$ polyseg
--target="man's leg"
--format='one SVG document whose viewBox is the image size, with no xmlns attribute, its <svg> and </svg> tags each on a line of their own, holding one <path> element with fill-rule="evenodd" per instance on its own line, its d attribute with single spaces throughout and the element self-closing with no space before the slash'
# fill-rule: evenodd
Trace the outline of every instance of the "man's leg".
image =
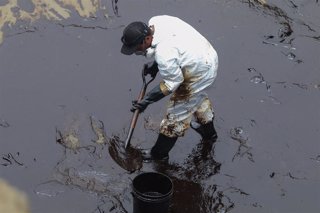
<svg viewBox="0 0 320 213">
<path fill-rule="evenodd" d="M 210 139 L 214 141 L 217 139 L 217 134 L 214 125 L 213 120 L 214 122 L 214 114 L 210 100 L 207 97 L 201 104 L 200 106 L 194 114 L 196 118 L 197 122 L 191 122 L 191 128 L 192 128 L 200 134 L 203 140 L 208 140 Z"/>
<path fill-rule="evenodd" d="M 168 115 L 166 119 L 163 119 L 160 125 L 160 132 L 158 136 L 157 140 L 155 144 L 151 149 L 152 150 L 143 150 L 142 152 L 142 156 L 144 160 L 164 160 L 168 159 L 170 150 L 172 149 L 176 142 L 178 138 L 178 137 L 182 137 L 184 134 L 186 129 L 190 127 L 191 116 L 184 120 L 179 122 L 175 120 L 172 116 Z"/>
<path fill-rule="evenodd" d="M 169 137 L 160 133 L 155 144 L 151 149 L 142 151 L 142 156 L 144 160 L 166 160 L 168 159 L 170 150 L 172 149 L 176 142 L 178 137 Z"/>
</svg>

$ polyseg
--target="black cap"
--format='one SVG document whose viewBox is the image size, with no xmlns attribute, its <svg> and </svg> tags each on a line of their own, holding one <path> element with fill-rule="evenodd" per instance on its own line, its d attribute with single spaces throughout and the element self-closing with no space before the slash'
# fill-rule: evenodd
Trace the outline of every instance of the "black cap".
<svg viewBox="0 0 320 213">
<path fill-rule="evenodd" d="M 134 53 L 138 45 L 142 43 L 143 39 L 148 35 L 150 30 L 148 26 L 145 23 L 141 22 L 132 22 L 124 29 L 122 38 L 121 39 L 121 40 L 123 44 L 120 52 L 126 55 L 130 55 Z"/>
</svg>

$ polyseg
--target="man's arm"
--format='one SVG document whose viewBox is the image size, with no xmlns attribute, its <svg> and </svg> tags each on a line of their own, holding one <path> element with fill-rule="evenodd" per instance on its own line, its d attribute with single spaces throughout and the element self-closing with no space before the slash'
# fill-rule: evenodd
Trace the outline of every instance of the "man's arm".
<svg viewBox="0 0 320 213">
<path fill-rule="evenodd" d="M 146 109 L 149 104 L 156 102 L 163 98 L 170 93 L 166 94 L 165 94 L 162 92 L 160 84 L 159 84 L 155 87 L 148 93 L 146 95 L 140 102 L 134 101 L 132 106 L 131 111 L 133 112 L 137 109 L 141 112 L 142 112 Z"/>
</svg>

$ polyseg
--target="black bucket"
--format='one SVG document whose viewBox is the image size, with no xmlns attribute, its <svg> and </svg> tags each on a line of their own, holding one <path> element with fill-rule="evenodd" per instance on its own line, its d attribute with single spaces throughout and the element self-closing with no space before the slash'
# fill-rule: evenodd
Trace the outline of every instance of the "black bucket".
<svg viewBox="0 0 320 213">
<path fill-rule="evenodd" d="M 160 173 L 150 172 L 146 173 L 143 173 L 135 177 L 132 184 L 133 196 L 133 213 L 168 213 L 171 199 L 173 192 L 173 184 L 169 177 Z"/>
</svg>

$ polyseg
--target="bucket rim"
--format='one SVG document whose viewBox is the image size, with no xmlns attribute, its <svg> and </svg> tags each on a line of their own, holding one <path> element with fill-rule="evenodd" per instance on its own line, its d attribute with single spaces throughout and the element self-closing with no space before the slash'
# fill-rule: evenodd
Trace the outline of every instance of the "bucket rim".
<svg viewBox="0 0 320 213">
<path fill-rule="evenodd" d="M 170 177 L 165 174 L 158 172 L 143 172 L 139 174 L 133 179 L 131 186 L 132 184 L 133 193 L 139 197 L 141 197 L 148 200 L 159 199 L 166 199 L 167 197 L 171 197 L 173 193 L 173 183 Z M 146 193 L 140 192 L 140 190 L 135 187 L 135 181 L 145 175 L 159 175 L 166 179 L 170 185 L 168 188 L 169 188 L 168 192 L 163 194 L 162 193 L 158 193 L 162 195 L 156 195 L 148 194 L 146 197 Z"/>
</svg>

